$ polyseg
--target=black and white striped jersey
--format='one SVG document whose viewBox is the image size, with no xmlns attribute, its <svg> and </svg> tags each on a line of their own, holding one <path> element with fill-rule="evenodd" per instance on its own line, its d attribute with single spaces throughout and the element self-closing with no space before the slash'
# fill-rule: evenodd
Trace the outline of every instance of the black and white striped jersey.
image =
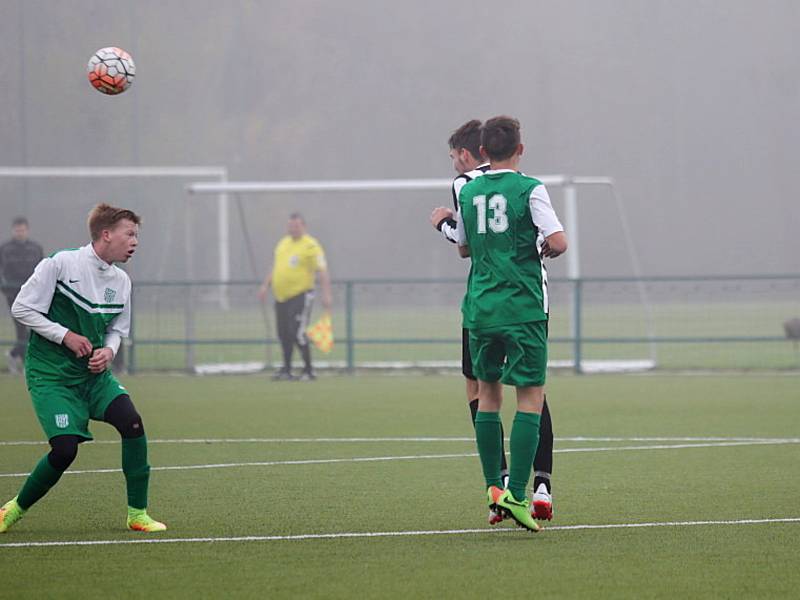
<svg viewBox="0 0 800 600">
<path fill-rule="evenodd" d="M 451 189 L 454 209 L 457 213 L 459 208 L 458 199 L 461 189 L 469 182 L 485 173 L 489 168 L 489 162 L 479 166 L 474 170 L 458 175 L 453 181 Z M 444 220 L 437 226 L 447 240 L 456 244 L 458 240 L 456 219 L 453 218 Z"/>
</svg>

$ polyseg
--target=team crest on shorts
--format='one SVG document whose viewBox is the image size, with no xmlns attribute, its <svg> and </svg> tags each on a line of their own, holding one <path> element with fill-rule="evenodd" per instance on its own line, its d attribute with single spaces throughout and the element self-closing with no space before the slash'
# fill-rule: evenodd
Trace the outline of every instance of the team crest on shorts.
<svg viewBox="0 0 800 600">
<path fill-rule="evenodd" d="M 114 299 L 116 295 L 116 291 L 109 288 L 106 288 L 104 294 L 104 299 L 106 304 L 113 302 Z"/>
<path fill-rule="evenodd" d="M 69 414 L 55 414 L 55 423 L 57 428 L 64 429 L 69 426 Z"/>
</svg>

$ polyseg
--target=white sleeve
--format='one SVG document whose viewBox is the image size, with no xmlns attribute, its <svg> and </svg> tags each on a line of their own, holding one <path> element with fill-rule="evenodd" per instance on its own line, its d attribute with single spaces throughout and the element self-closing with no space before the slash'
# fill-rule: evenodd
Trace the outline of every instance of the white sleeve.
<svg viewBox="0 0 800 600">
<path fill-rule="evenodd" d="M 104 347 L 110 348 L 115 357 L 119 349 L 122 339 L 129 337 L 131 316 L 131 300 L 130 291 L 128 291 L 127 301 L 124 304 L 122 312 L 113 319 L 106 328 L 106 333 L 104 341 Z"/>
<path fill-rule="evenodd" d="M 467 246 L 468 244 L 466 237 L 465 230 L 463 223 L 462 217 L 460 211 L 456 215 L 456 241 L 459 246 Z"/>
<path fill-rule="evenodd" d="M 116 357 L 117 354 L 122 341 L 122 337 L 119 333 L 115 331 L 110 326 L 106 334 L 104 343 L 104 347 L 108 348 L 112 350 L 113 357 Z"/>
<path fill-rule="evenodd" d="M 15 320 L 31 329 L 46 339 L 55 343 L 60 344 L 68 331 L 67 328 L 46 318 L 45 314 L 49 311 L 55 291 L 59 273 L 59 263 L 53 258 L 44 258 L 37 266 L 31 276 L 22 287 L 13 304 L 11 312 Z"/>
<path fill-rule="evenodd" d="M 441 224 L 441 231 L 445 238 L 449 241 L 455 243 L 458 241 L 458 233 L 457 222 L 454 220 L 451 221 L 447 220 Z"/>
<path fill-rule="evenodd" d="M 544 185 L 538 185 L 532 191 L 529 198 L 529 204 L 532 221 L 544 238 L 548 237 L 554 233 L 559 232 L 564 230 L 553 208 L 547 191 Z"/>
</svg>

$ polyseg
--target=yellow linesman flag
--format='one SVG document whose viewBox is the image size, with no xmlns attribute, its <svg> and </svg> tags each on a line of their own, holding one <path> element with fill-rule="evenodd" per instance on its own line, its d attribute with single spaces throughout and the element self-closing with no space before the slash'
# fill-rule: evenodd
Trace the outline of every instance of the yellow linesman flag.
<svg viewBox="0 0 800 600">
<path fill-rule="evenodd" d="M 325 353 L 332 352 L 334 341 L 331 318 L 330 314 L 326 313 L 320 317 L 320 319 L 307 328 L 306 332 L 308 337 L 319 350 Z"/>
</svg>

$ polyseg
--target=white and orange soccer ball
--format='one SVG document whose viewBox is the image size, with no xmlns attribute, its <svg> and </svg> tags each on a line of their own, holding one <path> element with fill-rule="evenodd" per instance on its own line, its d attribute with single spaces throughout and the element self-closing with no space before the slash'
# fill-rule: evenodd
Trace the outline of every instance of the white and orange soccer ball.
<svg viewBox="0 0 800 600">
<path fill-rule="evenodd" d="M 89 60 L 87 68 L 87 75 L 92 87 L 105 94 L 114 95 L 120 94 L 130 87 L 135 76 L 135 64 L 130 54 L 118 47 L 106 47 L 96 51 Z"/>
</svg>

